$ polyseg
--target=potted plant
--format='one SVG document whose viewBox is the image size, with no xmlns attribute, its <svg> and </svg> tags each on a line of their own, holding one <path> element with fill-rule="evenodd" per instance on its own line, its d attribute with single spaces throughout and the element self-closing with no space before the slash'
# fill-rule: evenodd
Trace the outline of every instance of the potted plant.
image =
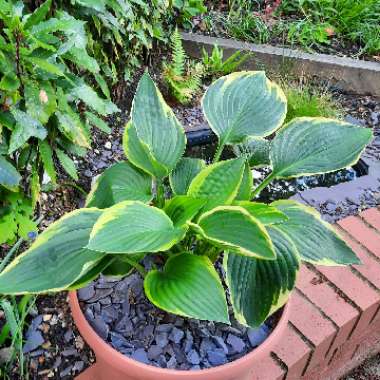
<svg viewBox="0 0 380 380">
<path fill-rule="evenodd" d="M 27 251 L 13 261 L 0 275 L 0 294 L 39 293 L 78 289 L 96 278 L 99 274 L 125 276 L 133 269 L 142 275 L 146 297 L 158 308 L 179 316 L 230 324 L 229 303 L 235 319 L 243 326 L 258 327 L 272 314 L 284 306 L 293 287 L 302 261 L 322 265 L 346 265 L 359 263 L 357 257 L 330 225 L 323 221 L 315 210 L 293 201 L 283 200 L 267 204 L 256 202 L 255 197 L 274 179 L 296 177 L 335 171 L 354 164 L 373 135 L 370 130 L 334 120 L 319 118 L 298 118 L 283 126 L 287 107 L 286 99 L 281 89 L 266 78 L 264 72 L 238 72 L 218 79 L 207 90 L 202 101 L 203 110 L 209 124 L 219 139 L 213 163 L 207 164 L 199 159 L 183 157 L 186 141 L 184 130 L 147 72 L 140 80 L 133 103 L 130 120 L 126 127 L 123 144 L 128 161 L 115 164 L 99 177 L 88 196 L 85 208 L 69 213 L 47 228 Z M 197 371 L 181 371 L 159 368 L 141 363 L 119 353 L 97 335 L 85 318 L 75 291 L 71 291 L 70 296 L 74 318 L 82 334 L 97 354 L 97 364 L 79 378 L 84 379 L 219 379 L 249 379 L 254 366 L 280 337 L 286 323 L 286 310 L 270 337 L 257 349 L 233 362 L 214 368 Z M 271 173 L 262 183 L 253 186 L 251 167 L 270 165 Z M 232 146 L 237 158 L 219 161 L 224 149 Z M 151 269 L 143 265 L 142 259 L 147 256 L 160 258 Z"/>
</svg>

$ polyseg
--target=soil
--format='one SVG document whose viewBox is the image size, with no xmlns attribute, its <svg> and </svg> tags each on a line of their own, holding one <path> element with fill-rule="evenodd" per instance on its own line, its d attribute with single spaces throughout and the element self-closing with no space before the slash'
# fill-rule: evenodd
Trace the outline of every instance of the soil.
<svg viewBox="0 0 380 380">
<path fill-rule="evenodd" d="M 26 337 L 26 344 L 33 348 L 33 343 L 39 343 L 35 349 L 28 353 L 30 379 L 46 380 L 51 379 L 71 379 L 90 365 L 94 360 L 93 354 L 80 336 L 73 323 L 66 300 L 66 292 L 53 295 L 47 295 L 38 297 L 36 308 L 32 317 L 30 330 Z M 72 185 L 69 180 L 65 180 L 63 185 L 54 191 L 42 193 L 41 214 L 44 218 L 41 224 L 42 229 L 67 212 L 84 205 L 84 192 L 88 191 L 94 178 L 115 161 L 124 159 L 121 141 L 124 125 L 127 119 L 128 108 L 133 91 L 133 85 L 130 90 L 123 93 L 120 98 L 124 100 L 119 107 L 125 111 L 110 120 L 110 124 L 113 128 L 111 135 L 106 135 L 94 129 L 93 148 L 85 157 L 75 157 L 79 171 L 79 185 L 83 191 Z M 345 113 L 353 122 L 373 128 L 376 138 L 367 149 L 365 155 L 374 160 L 380 161 L 380 100 L 367 96 L 360 97 L 336 92 L 335 95 L 343 106 Z M 314 205 L 322 214 L 326 218 L 330 218 L 332 221 L 376 205 L 380 203 L 380 184 L 378 191 L 370 192 L 363 191 L 359 196 L 360 200 L 359 204 L 345 200 L 338 204 L 334 204 L 327 207 L 323 205 Z M 200 107 L 196 106 L 187 108 L 177 107 L 176 112 L 184 125 L 190 125 L 194 129 L 204 128 L 205 122 L 201 114 Z M 192 147 L 192 153 L 203 154 L 205 147 Z M 17 380 L 17 368 L 13 368 L 11 380 Z M 0 315 L 0 322 L 5 317 Z M 61 178 L 65 178 L 63 172 Z M 4 246 L 3 252 L 7 250 Z"/>
<path fill-rule="evenodd" d="M 346 376 L 339 380 L 380 380 L 380 354 L 368 359 L 361 365 Z"/>
</svg>

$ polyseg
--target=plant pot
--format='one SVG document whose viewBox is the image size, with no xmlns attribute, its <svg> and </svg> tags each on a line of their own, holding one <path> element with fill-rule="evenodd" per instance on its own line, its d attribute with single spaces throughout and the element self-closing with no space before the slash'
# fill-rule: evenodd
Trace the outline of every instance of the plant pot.
<svg viewBox="0 0 380 380">
<path fill-rule="evenodd" d="M 227 364 L 208 369 L 193 371 L 183 371 L 168 369 L 164 369 L 138 362 L 120 353 L 110 346 L 101 338 L 97 334 L 87 321 L 80 307 L 76 292 L 73 291 L 69 293 L 69 300 L 74 320 L 82 336 L 96 354 L 96 363 L 91 367 L 77 377 L 76 380 L 157 380 L 161 379 L 174 380 L 182 379 L 193 380 L 251 380 L 255 369 L 255 365 L 261 362 L 269 353 L 277 342 L 281 340 L 285 332 L 288 320 L 288 305 L 285 306 L 279 322 L 273 331 L 269 336 L 262 344 L 245 356 Z"/>
</svg>

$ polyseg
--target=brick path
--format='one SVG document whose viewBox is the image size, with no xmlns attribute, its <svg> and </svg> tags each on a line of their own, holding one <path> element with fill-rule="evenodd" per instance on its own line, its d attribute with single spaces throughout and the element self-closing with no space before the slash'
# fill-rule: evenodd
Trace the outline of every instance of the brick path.
<svg viewBox="0 0 380 380">
<path fill-rule="evenodd" d="M 370 209 L 357 216 L 351 216 L 338 222 L 336 228 L 360 258 L 363 264 L 350 267 L 327 267 L 307 265 L 302 267 L 296 288 L 290 299 L 290 314 L 286 334 L 281 341 L 255 371 L 251 380 L 336 380 L 358 365 L 367 357 L 380 351 L 380 209 Z"/>
</svg>

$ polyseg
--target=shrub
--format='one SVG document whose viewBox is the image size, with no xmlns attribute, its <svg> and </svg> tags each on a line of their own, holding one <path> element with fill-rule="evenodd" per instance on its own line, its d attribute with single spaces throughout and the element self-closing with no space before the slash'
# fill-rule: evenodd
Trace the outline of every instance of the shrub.
<svg viewBox="0 0 380 380">
<path fill-rule="evenodd" d="M 25 217 L 32 215 L 30 205 L 26 206 L 25 196 L 18 192 L 22 187 L 26 194 L 32 197 L 31 206 L 35 205 L 38 198 L 39 188 L 43 173 L 47 173 L 54 185 L 57 181 L 56 160 L 72 178 L 77 179 L 75 166 L 68 153 L 84 154 L 91 143 L 91 125 L 104 129 L 105 124 L 98 116 L 106 116 L 117 111 L 117 107 L 107 98 L 102 97 L 82 78 L 77 74 L 90 73 L 102 84 L 105 95 L 109 96 L 108 89 L 100 74 L 99 64 L 87 51 L 88 40 L 84 22 L 73 17 L 64 11 L 56 11 L 54 17 L 50 16 L 52 0 L 48 0 L 30 14 L 23 3 L 5 0 L 1 3 L 0 18 L 0 105 L 2 111 L 0 115 L 0 181 L 1 191 L 4 195 L 0 202 L 0 224 L 3 228 L 0 238 L 0 244 L 4 242 L 13 242 L 17 234 L 26 237 L 28 232 L 27 227 L 32 227 Z M 81 112 L 86 105 L 87 111 Z"/>
<path fill-rule="evenodd" d="M 277 201 L 268 205 L 252 201 L 271 180 L 335 171 L 354 164 L 373 135 L 368 129 L 325 118 L 297 118 L 282 127 L 286 114 L 286 99 L 281 89 L 266 78 L 264 72 L 241 72 L 222 77 L 210 86 L 203 98 L 203 110 L 211 127 L 218 137 L 218 148 L 213 163 L 208 165 L 202 160 L 183 156 L 186 144 L 184 130 L 147 73 L 141 78 L 134 100 L 130 120 L 124 133 L 124 149 L 129 161 L 118 163 L 106 170 L 97 181 L 87 199 L 86 208 L 69 213 L 42 233 L 31 247 L 0 274 L 0 294 L 36 293 L 79 288 L 100 274 L 126 275 L 133 267 L 143 275 L 146 295 L 157 307 L 182 316 L 229 323 L 226 295 L 219 275 L 214 265 L 222 256 L 226 282 L 236 318 L 245 325 L 258 326 L 272 313 L 284 304 L 295 283 L 301 260 L 322 265 L 343 265 L 360 262 L 331 226 L 322 220 L 315 210 L 294 201 Z M 266 154 L 255 163 L 270 162 L 272 173 L 254 189 L 249 163 L 252 157 L 250 141 L 261 140 L 274 133 Z M 147 254 L 158 254 L 165 262 L 163 267 L 147 272 L 139 262 Z M 218 161 L 226 145 L 239 146 L 239 157 L 224 161 Z"/>
</svg>

